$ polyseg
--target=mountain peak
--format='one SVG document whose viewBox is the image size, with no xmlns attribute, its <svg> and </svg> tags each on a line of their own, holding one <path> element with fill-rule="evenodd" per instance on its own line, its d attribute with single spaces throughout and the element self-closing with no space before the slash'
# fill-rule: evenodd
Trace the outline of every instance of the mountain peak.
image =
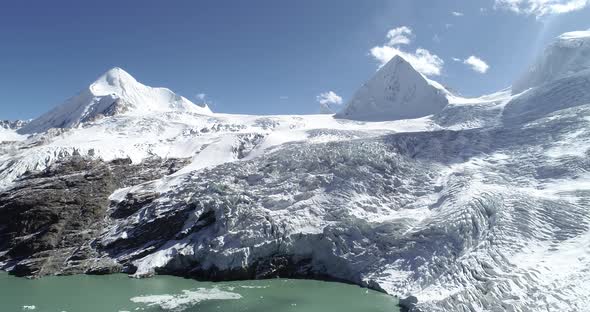
<svg viewBox="0 0 590 312">
<path fill-rule="evenodd" d="M 590 69 L 590 30 L 585 31 L 577 31 L 564 33 L 556 38 L 550 45 L 546 47 L 542 54 L 538 56 L 533 64 L 524 75 L 514 83 L 512 89 L 514 94 L 519 93 L 528 89 L 578 73 L 582 71 Z"/>
<path fill-rule="evenodd" d="M 115 93 L 120 93 L 126 87 L 130 87 L 133 85 L 138 84 L 137 80 L 123 69 L 118 67 L 115 67 L 110 69 L 102 75 L 94 82 L 89 86 L 89 90 L 95 95 L 99 96 L 104 95 Z"/>
<path fill-rule="evenodd" d="M 116 80 L 127 81 L 137 82 L 134 77 L 133 77 L 127 72 L 123 69 L 119 67 L 113 67 L 103 74 L 99 79 L 104 78 L 108 81 L 112 81 Z"/>
<path fill-rule="evenodd" d="M 399 55 L 396 55 L 390 59 L 383 67 L 404 66 L 412 67 L 413 70 L 413 68 L 410 63 L 406 61 L 403 57 Z"/>
<path fill-rule="evenodd" d="M 130 76 L 125 70 L 120 67 L 114 66 L 116 67 L 114 67 L 110 69 L 106 72 L 105 71 L 105 75 L 110 74 L 125 74 Z"/>
<path fill-rule="evenodd" d="M 378 121 L 419 118 L 439 112 L 449 103 L 443 91 L 433 85 L 407 62 L 403 57 L 396 55 L 386 64 L 378 70 L 376 74 L 357 91 L 342 112 L 338 113 L 335 117 L 355 120 Z"/>
<path fill-rule="evenodd" d="M 142 84 L 124 70 L 118 67 L 113 67 L 98 78 L 86 89 L 57 107 L 34 120 L 19 130 L 20 134 L 42 132 L 52 128 L 68 128 L 75 127 L 85 122 L 92 121 L 103 117 L 124 114 L 142 115 L 174 111 L 201 114 L 213 114 L 206 105 L 199 106 L 165 88 L 153 88 Z"/>
</svg>

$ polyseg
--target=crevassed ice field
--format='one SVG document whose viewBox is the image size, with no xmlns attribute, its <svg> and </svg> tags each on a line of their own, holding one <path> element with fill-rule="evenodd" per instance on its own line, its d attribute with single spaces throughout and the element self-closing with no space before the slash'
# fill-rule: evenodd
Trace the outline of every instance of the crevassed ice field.
<svg viewBox="0 0 590 312">
<path fill-rule="evenodd" d="M 564 33 L 548 46 L 528 72 L 508 89 L 476 98 L 463 98 L 417 72 L 402 56 L 395 56 L 370 79 L 337 114 L 262 116 L 213 113 L 206 105 L 196 105 L 167 89 L 144 86 L 121 68 L 111 69 L 74 97 L 35 120 L 3 123 L 0 134 L 0 267 L 14 275 L 31 277 L 81 273 L 97 274 L 124 273 L 138 278 L 169 274 L 212 281 L 275 278 L 337 279 L 402 298 L 403 307 L 425 311 L 587 311 L 590 296 L 589 163 L 590 129 L 590 31 Z M 113 289 L 123 289 L 112 303 L 114 307 L 168 308 L 168 304 L 212 298 L 216 300 L 199 302 L 199 306 L 242 307 L 292 304 L 276 287 L 290 282 L 297 307 L 304 306 L 317 283 L 278 280 L 201 285 L 187 279 L 168 287 L 165 276 L 139 283 L 112 277 L 77 277 L 42 279 L 35 283 L 98 283 L 114 278 Z M 350 285 L 324 284 L 317 301 L 333 290 L 353 299 L 350 307 L 370 301 L 369 308 L 393 310 L 392 298 Z M 25 310 L 37 305 L 34 296 L 27 300 L 10 299 L 10 303 Z M 29 283 L 3 276 L 5 286 Z M 155 287 L 164 280 L 161 290 L 139 291 L 143 287 Z M 250 290 L 247 286 L 272 285 L 264 290 Z M 94 286 L 111 292 L 111 286 Z M 333 305 L 350 304 L 344 300 Z"/>
</svg>

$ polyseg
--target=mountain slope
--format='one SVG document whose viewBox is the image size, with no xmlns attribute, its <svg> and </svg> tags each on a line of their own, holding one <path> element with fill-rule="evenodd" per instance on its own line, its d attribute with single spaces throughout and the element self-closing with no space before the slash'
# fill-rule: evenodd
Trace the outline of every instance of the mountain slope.
<svg viewBox="0 0 590 312">
<path fill-rule="evenodd" d="M 69 128 L 76 127 L 83 123 L 95 120 L 105 116 L 111 116 L 119 114 L 151 114 L 160 112 L 178 111 L 199 114 L 212 114 L 207 106 L 197 106 L 185 98 L 175 94 L 167 88 L 152 88 L 139 83 L 130 75 L 121 68 L 113 68 L 100 77 L 85 90 L 54 109 L 38 118 L 33 120 L 18 131 L 22 134 L 37 133 L 43 132 L 51 128 Z"/>
<path fill-rule="evenodd" d="M 30 121 L 17 120 L 13 121 L 7 120 L 0 120 L 0 143 L 4 142 L 8 142 L 21 141 L 25 139 L 25 136 L 19 134 L 16 132 Z"/>
<path fill-rule="evenodd" d="M 590 104 L 590 69 L 568 75 L 562 78 L 553 80 L 545 83 L 539 87 L 531 89 L 510 101 L 506 106 L 503 112 L 503 121 L 505 126 L 510 126 L 519 125 L 523 123 L 530 122 L 556 111 L 585 104 Z"/>
<path fill-rule="evenodd" d="M 285 116 L 257 116 L 195 113 L 162 100 L 142 111 L 138 103 L 104 118 L 83 118 L 71 128 L 52 129 L 0 145 L 0 268 L 28 276 L 55 274 L 124 272 L 136 276 L 172 274 L 211 280 L 282 277 L 326 278 L 347 281 L 403 297 L 415 296 L 420 311 L 589 311 L 590 283 L 590 76 L 587 69 L 571 67 L 563 76 L 550 77 L 526 92 L 512 95 L 510 89 L 473 99 L 455 97 L 416 73 L 403 59 L 396 58 L 366 86 L 359 99 L 370 99 L 350 103 L 361 114 L 337 118 L 327 115 Z M 118 83 L 100 82 L 99 94 L 124 94 Z M 421 118 L 370 122 L 384 118 L 397 119 L 418 111 Z M 566 64 L 580 63 L 564 58 Z M 576 59 L 580 53 L 566 54 Z"/>
<path fill-rule="evenodd" d="M 336 118 L 370 121 L 379 121 L 418 118 L 440 112 L 448 103 L 444 92 L 432 85 L 405 60 L 400 56 L 395 56 L 375 74 L 375 76 L 362 86 L 354 95 L 342 111 L 337 114 Z"/>
<path fill-rule="evenodd" d="M 554 80 L 560 79 L 572 74 L 582 71 L 590 69 L 590 30 L 586 31 L 579 31 L 564 33 L 548 46 L 526 73 L 513 84 L 513 93 L 517 94 L 529 88 L 535 87 Z"/>
</svg>

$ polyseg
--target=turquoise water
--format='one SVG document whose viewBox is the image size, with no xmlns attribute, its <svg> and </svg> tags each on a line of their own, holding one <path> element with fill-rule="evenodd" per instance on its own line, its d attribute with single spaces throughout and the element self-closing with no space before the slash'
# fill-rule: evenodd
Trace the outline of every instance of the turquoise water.
<svg viewBox="0 0 590 312">
<path fill-rule="evenodd" d="M 348 312 L 398 312 L 397 299 L 381 293 L 346 284 L 319 281 L 276 279 L 271 280 L 228 282 L 219 283 L 203 282 L 168 276 L 158 276 L 147 279 L 133 279 L 123 275 L 92 276 L 80 275 L 61 277 L 47 277 L 35 280 L 14 277 L 2 272 L 0 276 L 0 311 L 5 312 L 20 311 L 62 312 L 168 311 L 205 312 L 213 311 L 292 312 L 323 312 L 327 311 Z"/>
</svg>

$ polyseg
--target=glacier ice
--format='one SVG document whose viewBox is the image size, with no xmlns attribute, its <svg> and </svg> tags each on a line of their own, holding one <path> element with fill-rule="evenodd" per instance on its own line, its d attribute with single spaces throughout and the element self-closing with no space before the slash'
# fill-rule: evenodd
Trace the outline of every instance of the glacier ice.
<svg viewBox="0 0 590 312">
<path fill-rule="evenodd" d="M 100 78 L 89 93 L 24 126 L 19 139 L 0 143 L 0 213 L 11 208 L 10 197 L 25 194 L 34 174 L 38 192 L 54 180 L 67 184 L 68 176 L 51 177 L 52 165 L 76 156 L 98 166 L 85 174 L 89 175 L 130 165 L 149 169 L 156 162 L 159 176 L 125 185 L 110 194 L 96 235 L 83 246 L 92 249 L 89 272 L 103 272 L 113 266 L 137 277 L 168 273 L 214 280 L 282 276 L 340 279 L 402 297 L 413 296 L 422 311 L 589 311 L 590 293 L 590 77 L 586 55 L 586 31 L 561 35 L 523 79 L 512 88 L 477 98 L 460 98 L 414 71 L 402 58 L 395 58 L 378 72 L 338 115 L 264 116 L 216 114 L 192 105 L 161 89 L 144 89 L 131 77 L 116 69 Z M 75 271 L 79 253 L 47 266 L 46 271 L 63 274 Z M 7 270 L 30 259 L 11 259 L 4 245 L 0 244 L 0 265 Z M 166 171 L 166 163 L 152 159 L 182 159 L 183 169 Z M 115 97 L 125 100 L 122 110 L 110 115 L 106 110 Z M 24 242 L 29 237 L 13 237 Z"/>
<path fill-rule="evenodd" d="M 515 94 L 557 79 L 582 71 L 590 69 L 590 30 L 585 31 L 578 31 L 565 33 L 560 36 L 546 48 L 524 75 L 517 80 L 513 85 L 513 91 Z"/>
</svg>

